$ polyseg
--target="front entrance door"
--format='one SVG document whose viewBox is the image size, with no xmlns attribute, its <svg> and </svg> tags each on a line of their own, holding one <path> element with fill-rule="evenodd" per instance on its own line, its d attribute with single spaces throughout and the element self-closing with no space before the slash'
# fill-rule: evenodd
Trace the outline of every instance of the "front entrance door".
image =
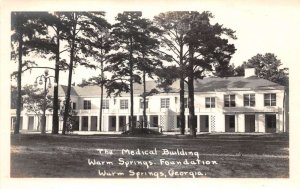
<svg viewBox="0 0 300 189">
<path fill-rule="evenodd" d="M 245 132 L 255 132 L 255 115 L 245 115 Z"/>
</svg>

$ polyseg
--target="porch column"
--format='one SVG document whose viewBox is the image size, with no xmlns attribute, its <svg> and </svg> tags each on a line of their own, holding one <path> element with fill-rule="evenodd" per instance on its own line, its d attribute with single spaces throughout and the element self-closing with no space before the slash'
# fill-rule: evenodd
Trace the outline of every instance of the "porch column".
<svg viewBox="0 0 300 189">
<path fill-rule="evenodd" d="M 214 119 L 214 118 L 212 118 L 213 115 L 208 115 L 208 131 L 210 133 L 212 132 L 212 119 Z M 201 123 L 201 120 L 200 120 L 200 123 Z M 199 116 L 199 117 L 201 117 Z M 200 118 L 200 119 L 202 119 Z"/>
<path fill-rule="evenodd" d="M 28 123 L 29 119 L 28 121 L 28 115 L 24 114 L 23 117 L 23 124 L 22 129 L 24 130 L 28 130 Z"/>
<path fill-rule="evenodd" d="M 235 118 L 235 131 L 233 132 L 239 132 L 239 114 L 234 114 Z"/>
<path fill-rule="evenodd" d="M 110 122 L 110 118 L 111 120 L 110 116 L 107 116 L 107 118 L 104 125 L 106 125 L 106 127 L 105 131 L 110 131 L 110 125 L 111 127 Z"/>
<path fill-rule="evenodd" d="M 126 116 L 126 130 L 129 130 L 129 116 Z"/>
<path fill-rule="evenodd" d="M 47 115 L 45 115 L 45 120 L 46 118 L 45 125 L 45 132 L 46 132 L 50 129 L 48 128 L 49 126 L 49 116 Z"/>
<path fill-rule="evenodd" d="M 79 116 L 79 131 L 82 131 L 82 116 Z"/>
<path fill-rule="evenodd" d="M 245 114 L 239 114 L 239 118 L 238 121 L 239 119 L 238 125 L 239 123 L 239 128 L 238 132 L 245 132 Z"/>
<path fill-rule="evenodd" d="M 48 130 L 52 131 L 52 130 L 53 126 L 52 128 L 53 123 L 53 121 L 52 123 L 53 118 L 52 114 L 49 114 L 48 117 L 48 126 L 47 124 Z"/>
<path fill-rule="evenodd" d="M 36 114 L 34 117 L 34 128 L 32 129 L 37 130 L 38 128 L 37 129 L 38 126 L 38 121 L 39 123 L 38 116 Z"/>
<path fill-rule="evenodd" d="M 116 115 L 116 131 L 119 132 L 119 117 L 120 116 Z"/>
<path fill-rule="evenodd" d="M 259 132 L 259 114 L 256 113 L 255 116 L 255 132 Z"/>
<path fill-rule="evenodd" d="M 98 114 L 97 119 L 97 127 L 96 131 L 100 131 L 100 116 Z"/>
<path fill-rule="evenodd" d="M 147 115 L 147 128 L 151 127 L 150 126 L 150 123 L 149 125 L 150 121 L 150 115 Z"/>
<path fill-rule="evenodd" d="M 200 115 L 196 115 L 197 117 L 197 132 L 200 132 Z"/>
<path fill-rule="evenodd" d="M 265 114 L 258 114 L 258 132 L 265 132 Z"/>
<path fill-rule="evenodd" d="M 185 130 L 188 131 L 188 117 L 189 116 L 185 115 Z"/>
<path fill-rule="evenodd" d="M 91 116 L 88 116 L 88 131 L 91 131 Z"/>
<path fill-rule="evenodd" d="M 158 115 L 158 126 L 161 126 L 161 115 Z"/>
<path fill-rule="evenodd" d="M 276 113 L 276 133 L 283 132 L 283 116 L 281 115 L 284 115 L 280 112 Z"/>
</svg>

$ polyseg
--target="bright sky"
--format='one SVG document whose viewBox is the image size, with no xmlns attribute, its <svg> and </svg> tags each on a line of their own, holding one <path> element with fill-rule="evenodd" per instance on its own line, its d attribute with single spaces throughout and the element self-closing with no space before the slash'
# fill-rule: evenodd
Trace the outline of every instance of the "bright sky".
<svg viewBox="0 0 300 189">
<path fill-rule="evenodd" d="M 206 0 L 198 1 L 158 1 L 154 0 L 150 1 L 73 1 L 70 7 L 70 1 L 65 0 L 61 2 L 49 1 L 20 1 L 12 1 L 16 3 L 7 3 L 6 14 L 14 10 L 29 10 L 33 11 L 50 10 L 89 10 L 106 11 L 106 18 L 112 24 L 116 15 L 121 12 L 131 10 L 139 10 L 143 11 L 143 16 L 150 19 L 162 12 L 176 10 L 181 10 L 208 11 L 212 12 L 215 17 L 211 22 L 217 22 L 236 31 L 236 35 L 238 39 L 233 41 L 237 50 L 232 58 L 231 63 L 238 65 L 259 53 L 263 54 L 268 52 L 273 53 L 280 59 L 285 67 L 292 67 L 296 62 L 296 58 L 300 49 L 299 47 L 300 43 L 299 37 L 300 29 L 300 13 L 299 9 L 300 5 L 300 1 L 294 1 L 290 0 L 282 2 L 277 0 L 269 1 L 239 1 L 241 0 L 229 1 Z M 87 79 L 92 75 L 97 73 L 79 66 L 75 71 L 73 78 L 74 83 L 80 83 L 83 78 Z M 41 70 L 24 74 L 24 83 L 33 83 L 34 77 L 41 73 Z M 60 84 L 67 84 L 67 73 L 61 73 Z M 46 60 L 40 60 L 46 64 L 54 66 L 54 62 L 49 62 Z M 9 49 L 3 53 L 10 54 Z M 4 25 L 4 27 L 9 26 L 9 22 Z"/>
</svg>

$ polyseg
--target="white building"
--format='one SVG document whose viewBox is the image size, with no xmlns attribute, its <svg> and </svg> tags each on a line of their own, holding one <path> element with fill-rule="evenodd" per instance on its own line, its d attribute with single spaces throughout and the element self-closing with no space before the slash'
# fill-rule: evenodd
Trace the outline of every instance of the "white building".
<svg viewBox="0 0 300 189">
<path fill-rule="evenodd" d="M 284 87 L 278 84 L 259 78 L 254 75 L 254 69 L 245 69 L 245 77 L 207 78 L 195 81 L 195 114 L 197 118 L 197 132 L 287 132 L 286 122 L 285 93 Z M 77 114 L 75 118 L 76 122 L 73 126 L 73 130 L 86 131 L 123 131 L 128 128 L 130 112 L 130 95 L 125 93 L 120 97 L 107 97 L 104 90 L 102 127 L 99 128 L 100 87 L 96 86 L 88 86 L 84 87 L 74 86 L 71 91 L 71 95 L 72 105 Z M 147 119 L 151 124 L 151 128 L 156 129 L 161 126 L 164 131 L 179 131 L 179 114 L 180 110 L 179 93 L 179 82 L 175 82 L 168 93 L 159 90 L 160 93 L 147 97 L 148 102 L 147 113 Z M 142 105 L 142 85 L 134 84 L 134 120 L 138 121 L 142 119 L 143 112 Z M 37 116 L 23 110 L 21 114 L 21 123 L 20 130 L 36 130 L 38 125 Z M 52 126 L 52 116 L 51 112 L 47 112 L 46 130 L 51 130 Z M 63 101 L 67 86 L 59 86 L 59 96 Z M 157 87 L 155 81 L 147 81 L 147 91 Z M 189 127 L 188 120 L 188 109 L 186 105 L 185 113 L 186 119 L 186 132 Z M 15 119 L 15 110 L 12 110 L 12 126 Z M 60 121 L 60 131 L 62 128 L 62 121 Z"/>
</svg>

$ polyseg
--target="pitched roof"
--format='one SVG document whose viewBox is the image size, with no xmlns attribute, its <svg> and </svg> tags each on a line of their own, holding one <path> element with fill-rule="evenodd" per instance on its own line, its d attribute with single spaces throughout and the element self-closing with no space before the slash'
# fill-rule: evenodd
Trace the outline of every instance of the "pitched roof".
<svg viewBox="0 0 300 189">
<path fill-rule="evenodd" d="M 60 97 L 60 93 L 63 97 L 67 92 L 67 86 L 63 85 L 59 85 L 59 95 Z M 74 88 L 75 87 L 71 87 L 71 91 L 70 94 L 74 96 L 79 96 L 79 95 Z"/>
<path fill-rule="evenodd" d="M 246 77 L 236 77 L 216 78 L 218 77 L 212 78 L 205 78 L 202 80 L 196 80 L 195 83 L 195 92 L 207 92 L 213 91 L 234 90 L 256 90 L 269 88 L 284 89 L 284 87 L 279 84 L 270 81 L 265 79 L 259 78 L 255 76 L 244 78 Z"/>
<path fill-rule="evenodd" d="M 277 89 L 284 89 L 284 87 L 276 83 L 263 79 L 254 76 L 246 78 L 244 77 L 228 77 L 224 78 L 212 77 L 208 77 L 201 80 L 199 79 L 194 81 L 194 92 L 212 92 L 216 91 L 237 90 L 255 90 L 272 88 Z M 73 86 L 71 90 L 71 95 L 77 96 L 81 96 L 92 97 L 100 96 L 101 91 L 100 86 L 86 86 L 82 87 L 78 86 Z M 156 88 L 159 92 L 164 92 L 163 89 L 157 88 L 157 83 L 154 81 L 147 81 L 146 84 L 147 91 L 149 91 Z M 179 92 L 180 86 L 179 80 L 176 80 L 170 87 L 169 93 L 174 93 Z M 135 83 L 133 89 L 135 94 L 143 94 L 143 85 Z M 66 94 L 67 86 L 63 86 L 61 85 L 59 89 L 59 96 L 63 96 Z M 106 95 L 106 91 L 104 89 L 103 93 Z M 124 93 L 123 96 L 130 95 L 125 93 Z M 187 90 L 187 85 L 185 85 L 185 90 Z"/>
</svg>

